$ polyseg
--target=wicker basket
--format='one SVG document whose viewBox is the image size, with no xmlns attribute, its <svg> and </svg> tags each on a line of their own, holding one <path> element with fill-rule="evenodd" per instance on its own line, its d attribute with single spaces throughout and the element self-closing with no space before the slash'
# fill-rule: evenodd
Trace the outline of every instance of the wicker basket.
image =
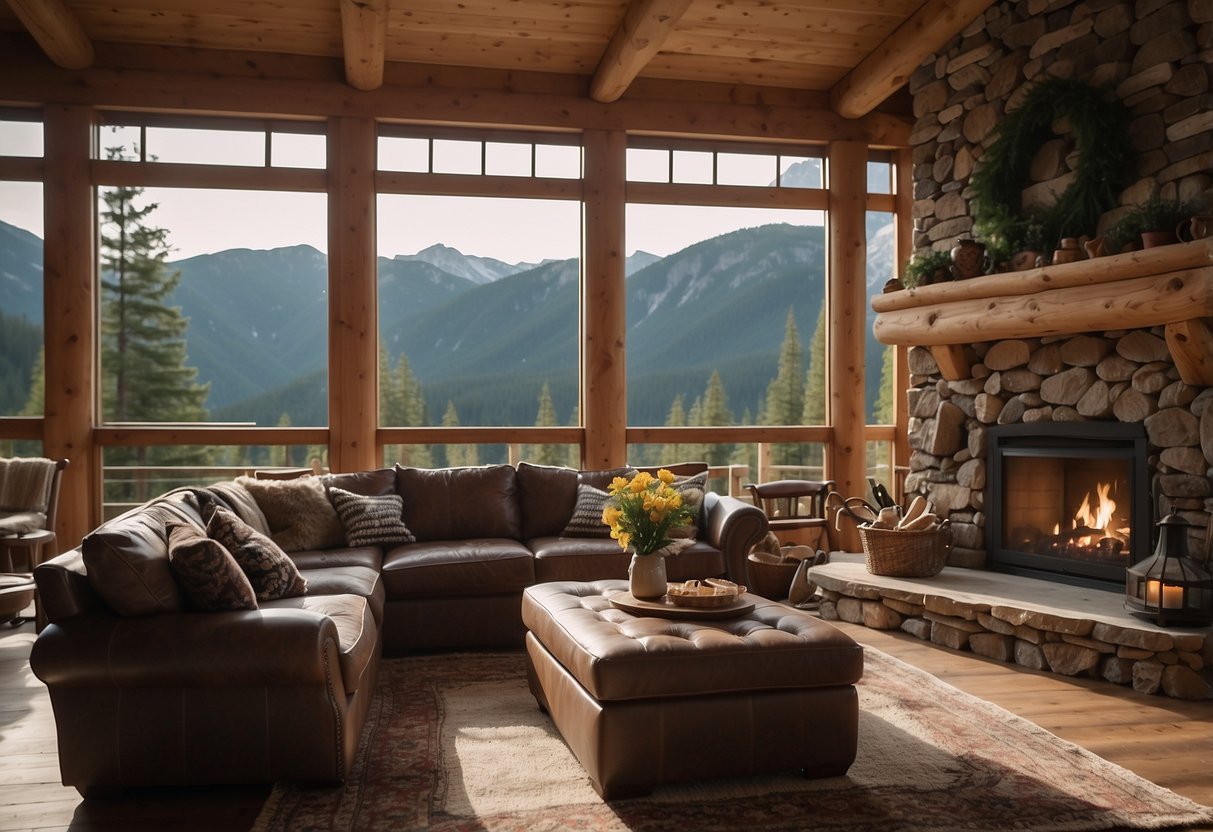
<svg viewBox="0 0 1213 832">
<path fill-rule="evenodd" d="M 951 546 L 951 531 L 946 522 L 936 529 L 919 531 L 880 529 L 865 525 L 858 526 L 865 558 L 865 564 L 869 572 L 876 575 L 899 577 L 929 577 L 938 574 L 945 565 Z"/>
<path fill-rule="evenodd" d="M 780 600 L 788 597 L 791 582 L 799 564 L 799 560 L 791 560 L 775 563 L 759 560 L 752 553 L 747 560 L 747 571 L 752 592 L 772 600 Z"/>
</svg>

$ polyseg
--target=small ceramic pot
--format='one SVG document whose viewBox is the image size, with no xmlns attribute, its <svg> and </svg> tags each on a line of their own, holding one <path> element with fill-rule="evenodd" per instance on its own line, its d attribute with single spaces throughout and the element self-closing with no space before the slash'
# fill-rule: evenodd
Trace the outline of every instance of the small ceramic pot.
<svg viewBox="0 0 1213 832">
<path fill-rule="evenodd" d="M 1173 244 L 1177 242 L 1175 233 L 1171 231 L 1149 231 L 1141 233 L 1142 247 L 1146 249 L 1158 246 Z"/>
<path fill-rule="evenodd" d="M 1019 271 L 1029 269 L 1040 266 L 1042 262 L 1040 252 L 1032 250 L 1023 250 L 1012 256 L 1011 263 L 1012 270 Z"/>
<path fill-rule="evenodd" d="M 983 274 L 986 268 L 985 245 L 975 240 L 969 239 L 960 239 L 951 250 L 951 255 L 953 262 L 953 270 L 957 279 L 967 279 Z"/>
<path fill-rule="evenodd" d="M 1063 238 L 1059 243 L 1059 248 L 1054 252 L 1052 262 L 1058 264 L 1074 262 L 1084 258 L 1084 254 L 1076 238 Z"/>
<path fill-rule="evenodd" d="M 1180 222 L 1176 229 L 1176 238 L 1180 241 L 1193 241 L 1213 235 L 1213 215 L 1197 215 Z"/>
</svg>

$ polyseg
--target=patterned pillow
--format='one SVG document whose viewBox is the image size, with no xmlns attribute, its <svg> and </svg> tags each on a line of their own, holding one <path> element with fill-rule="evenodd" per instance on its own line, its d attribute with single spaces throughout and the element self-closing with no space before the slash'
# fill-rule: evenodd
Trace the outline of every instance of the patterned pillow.
<svg viewBox="0 0 1213 832">
<path fill-rule="evenodd" d="M 215 507 L 207 525 L 207 535 L 222 544 L 229 552 L 249 579 L 259 601 L 302 595 L 306 592 L 306 582 L 294 563 L 277 544 L 242 521 L 234 512 L 222 507 Z"/>
<path fill-rule="evenodd" d="M 577 491 L 576 503 L 571 517 L 562 533 L 565 536 L 588 537 L 610 537 L 610 527 L 602 522 L 602 514 L 610 495 L 605 491 L 586 484 L 579 484 Z"/>
<path fill-rule="evenodd" d="M 402 520 L 403 501 L 400 495 L 364 496 L 331 486 L 327 492 L 345 530 L 346 541 L 349 546 L 392 545 L 415 542 L 415 537 Z"/>
<path fill-rule="evenodd" d="M 698 533 L 698 520 L 701 510 L 707 483 L 708 473 L 704 472 L 688 477 L 675 477 L 672 486 L 681 493 L 684 505 L 691 509 L 695 515 L 696 521 L 684 526 L 670 528 L 670 537 L 674 539 L 685 539 L 694 540 Z"/>
<path fill-rule="evenodd" d="M 167 525 L 170 568 L 185 594 L 195 608 L 206 611 L 248 610 L 257 609 L 258 605 L 252 585 L 231 554 L 217 541 L 208 538 L 196 528 L 187 524 L 172 522 Z"/>
</svg>

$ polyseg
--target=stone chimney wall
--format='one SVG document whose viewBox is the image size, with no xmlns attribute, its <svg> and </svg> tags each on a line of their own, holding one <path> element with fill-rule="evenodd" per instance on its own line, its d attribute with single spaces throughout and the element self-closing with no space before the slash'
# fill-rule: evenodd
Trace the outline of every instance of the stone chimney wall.
<svg viewBox="0 0 1213 832">
<path fill-rule="evenodd" d="M 967 191 L 969 178 L 1003 115 L 1021 102 L 1034 81 L 1056 76 L 1112 89 L 1133 114 L 1130 129 L 1136 159 L 1135 180 L 1122 194 L 1119 207 L 1102 216 L 1098 232 L 1104 233 L 1131 208 L 1153 195 L 1186 200 L 1213 196 L 1213 3 L 1208 0 L 1022 0 L 995 4 L 911 77 L 916 122 L 912 135 L 915 251 L 947 250 L 973 230 Z M 989 425 L 1054 420 L 1144 421 L 1149 439 L 1155 516 L 1177 507 L 1200 529 L 1190 543 L 1202 546 L 1207 509 L 1213 509 L 1213 388 L 1192 387 L 1181 382 L 1159 328 L 975 344 L 977 359 L 969 379 L 945 381 L 927 348 L 909 350 L 911 388 L 909 392 L 911 461 L 905 492 L 927 494 L 954 525 L 953 565 L 981 567 L 985 558 L 985 430 Z M 1075 159 L 1072 142 L 1061 136 L 1040 148 L 1024 196 L 1025 205 L 1048 204 L 1068 186 Z"/>
<path fill-rule="evenodd" d="M 1103 233 L 1129 209 L 1153 195 L 1190 200 L 1213 190 L 1213 5 L 1209 0 L 1052 0 L 1003 1 L 992 6 L 932 60 L 921 65 L 909 80 L 916 122 L 912 132 L 914 199 L 914 244 L 916 251 L 949 250 L 957 239 L 972 233 L 966 189 L 977 160 L 996 137 L 994 126 L 1021 102 L 1034 82 L 1054 77 L 1078 80 L 1099 88 L 1109 87 L 1131 112 L 1130 134 L 1137 157 L 1136 180 L 1121 195 L 1121 206 L 1103 215 L 1098 232 Z M 1075 159 L 1072 143 L 1060 136 L 1040 149 L 1030 175 L 1034 183 L 1024 191 L 1024 205 L 1048 204 L 1067 187 Z"/>
</svg>

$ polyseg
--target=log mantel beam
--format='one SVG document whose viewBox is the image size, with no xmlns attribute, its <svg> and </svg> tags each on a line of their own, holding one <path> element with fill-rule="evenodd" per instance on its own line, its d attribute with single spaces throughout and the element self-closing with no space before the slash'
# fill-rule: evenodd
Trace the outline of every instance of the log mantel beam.
<svg viewBox="0 0 1213 832">
<path fill-rule="evenodd" d="M 930 55 L 940 49 L 992 5 L 992 0 L 929 0 L 907 19 L 845 76 L 837 82 L 831 91 L 831 106 L 836 113 L 846 118 L 857 118 L 868 114 L 889 96 L 908 81 L 911 73 Z"/>
<path fill-rule="evenodd" d="M 619 26 L 614 33 L 601 58 L 591 83 L 590 94 L 593 100 L 604 103 L 617 101 L 646 64 L 658 53 L 680 19 L 694 0 L 632 0 Z"/>
<path fill-rule="evenodd" d="M 873 333 L 880 343 L 929 347 L 948 378 L 965 377 L 969 367 L 964 346 L 995 340 L 1077 334 L 1100 331 L 1167 326 L 1167 341 L 1185 383 L 1206 385 L 1213 376 L 1213 339 L 1205 319 L 1213 317 L 1213 239 L 1194 242 L 1018 273 L 1003 274 L 897 292 L 874 298 L 871 305 L 877 312 Z"/>
</svg>

